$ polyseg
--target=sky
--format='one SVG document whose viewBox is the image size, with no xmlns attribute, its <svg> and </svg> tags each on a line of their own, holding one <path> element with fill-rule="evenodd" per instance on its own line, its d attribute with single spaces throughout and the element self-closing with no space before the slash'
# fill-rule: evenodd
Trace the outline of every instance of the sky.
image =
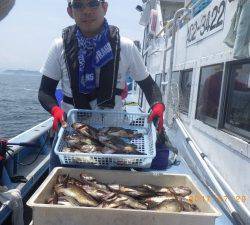
<svg viewBox="0 0 250 225">
<path fill-rule="evenodd" d="M 66 10 L 67 4 L 67 0 L 16 0 L 16 3 L 14 7 L 7 17 L 0 22 L 0 69 L 16 69 L 39 70 L 46 58 L 49 49 L 54 38 L 60 36 L 63 28 L 73 24 L 74 22 L 68 15 Z M 118 26 L 120 29 L 121 35 L 128 37 L 133 40 L 142 40 L 143 32 L 143 27 L 139 25 L 140 13 L 135 10 L 136 4 L 141 4 L 141 0 L 108 0 L 109 6 L 108 12 L 106 17 L 109 23 Z"/>
</svg>

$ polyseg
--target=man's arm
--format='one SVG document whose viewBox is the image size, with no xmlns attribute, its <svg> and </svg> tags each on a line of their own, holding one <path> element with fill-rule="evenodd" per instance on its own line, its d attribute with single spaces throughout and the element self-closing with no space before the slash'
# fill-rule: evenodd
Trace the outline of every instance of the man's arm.
<svg viewBox="0 0 250 225">
<path fill-rule="evenodd" d="M 132 78 L 136 81 L 144 93 L 148 102 L 150 106 L 151 107 L 157 103 L 162 103 L 162 96 L 159 88 L 150 75 L 145 65 L 141 55 L 134 43 L 130 40 L 125 38 L 123 39 L 122 39 L 124 43 L 124 51 L 126 58 L 127 56 L 126 61 L 128 64 L 128 69 L 127 74 L 130 74 Z"/>
<path fill-rule="evenodd" d="M 149 74 L 146 67 L 145 66 L 142 58 L 138 50 L 134 44 L 132 44 L 129 48 L 127 55 L 128 56 L 127 60 L 129 64 L 128 75 L 129 73 L 138 84 L 144 93 L 149 104 L 151 109 L 151 111 L 148 122 L 149 121 L 158 121 L 157 128 L 158 131 L 161 132 L 163 128 L 163 115 L 165 108 L 165 106 L 162 101 L 162 97 L 160 89 Z"/>
<path fill-rule="evenodd" d="M 64 113 L 64 112 L 58 105 L 55 95 L 56 88 L 59 82 L 62 78 L 61 60 L 61 56 L 63 51 L 63 43 L 62 38 L 58 38 L 60 39 L 55 39 L 49 51 L 48 56 L 43 66 L 40 71 L 43 75 L 39 91 L 38 98 L 40 102 L 44 109 L 48 111 L 54 118 L 53 123 L 53 129 L 56 130 L 58 129 L 58 123 L 60 123 L 64 128 L 66 125 Z"/>
<path fill-rule="evenodd" d="M 44 109 L 50 113 L 53 107 L 58 105 L 57 102 L 55 95 L 56 88 L 59 82 L 59 81 L 52 79 L 43 75 L 42 78 L 39 90 L 38 97 L 40 103 Z"/>
<path fill-rule="evenodd" d="M 141 81 L 137 81 L 138 84 L 142 90 L 145 95 L 146 98 L 151 108 L 156 104 L 158 103 L 162 103 L 162 95 L 160 90 L 158 86 L 155 82 L 150 75 L 147 78 Z"/>
</svg>

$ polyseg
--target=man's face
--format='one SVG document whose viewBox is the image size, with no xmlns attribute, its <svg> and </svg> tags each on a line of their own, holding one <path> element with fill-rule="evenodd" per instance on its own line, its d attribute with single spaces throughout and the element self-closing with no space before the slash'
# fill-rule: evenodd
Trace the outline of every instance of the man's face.
<svg viewBox="0 0 250 225">
<path fill-rule="evenodd" d="M 83 33 L 85 35 L 89 37 L 94 36 L 99 33 L 102 27 L 104 21 L 104 17 L 106 14 L 108 6 L 107 2 L 101 2 L 98 0 L 73 0 L 71 7 L 68 7 L 68 11 L 69 15 L 73 18 L 80 29 Z"/>
</svg>

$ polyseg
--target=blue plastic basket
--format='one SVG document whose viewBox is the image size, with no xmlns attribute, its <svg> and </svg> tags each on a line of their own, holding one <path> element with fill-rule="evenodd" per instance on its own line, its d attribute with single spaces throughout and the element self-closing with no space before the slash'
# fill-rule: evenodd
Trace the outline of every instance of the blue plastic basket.
<svg viewBox="0 0 250 225">
<path fill-rule="evenodd" d="M 72 109 L 68 114 L 68 127 L 65 129 L 61 128 L 58 135 L 58 140 L 55 147 L 55 152 L 59 157 L 61 163 L 71 165 L 91 165 L 103 167 L 119 167 L 142 168 L 150 168 L 152 161 L 156 155 L 155 143 L 156 141 L 156 134 L 155 127 L 147 122 L 148 118 L 148 114 L 139 114 L 129 113 L 111 110 L 80 110 Z M 70 127 L 74 122 L 78 122 L 87 124 L 92 126 L 96 128 L 107 127 L 122 127 L 128 129 L 136 130 L 144 135 L 140 138 L 129 141 L 137 146 L 137 150 L 145 154 L 143 155 L 110 154 L 78 153 L 68 153 L 62 152 L 63 148 L 68 146 L 66 142 L 65 142 L 63 136 L 71 134 L 75 131 Z"/>
</svg>

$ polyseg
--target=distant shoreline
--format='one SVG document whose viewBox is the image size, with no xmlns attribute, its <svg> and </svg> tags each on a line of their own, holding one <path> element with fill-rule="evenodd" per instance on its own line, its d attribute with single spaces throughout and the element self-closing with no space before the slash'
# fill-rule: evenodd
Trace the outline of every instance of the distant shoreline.
<svg viewBox="0 0 250 225">
<path fill-rule="evenodd" d="M 26 70 L 20 69 L 15 70 L 11 69 L 8 69 L 0 71 L 0 76 L 1 74 L 4 75 L 14 75 L 18 74 L 29 75 L 39 75 L 37 76 L 41 75 L 39 71 Z"/>
</svg>

